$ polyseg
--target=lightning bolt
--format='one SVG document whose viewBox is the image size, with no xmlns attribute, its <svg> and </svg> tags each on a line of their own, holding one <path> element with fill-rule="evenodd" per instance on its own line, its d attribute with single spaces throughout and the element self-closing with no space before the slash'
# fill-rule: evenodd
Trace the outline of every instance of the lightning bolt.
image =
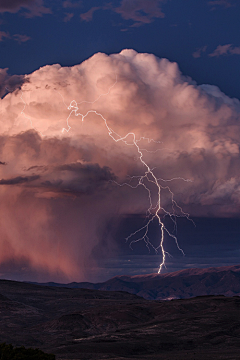
<svg viewBox="0 0 240 360">
<path fill-rule="evenodd" d="M 169 215 L 176 227 L 176 217 L 181 217 L 183 216 L 192 221 L 189 217 L 190 215 L 184 212 L 182 208 L 178 205 L 174 199 L 174 195 L 169 186 L 162 186 L 159 182 L 171 182 L 175 180 L 182 180 L 188 182 L 193 180 L 178 177 L 167 180 L 162 179 L 158 179 L 154 173 L 154 167 L 152 170 L 144 159 L 144 151 L 151 153 L 161 150 L 150 151 L 146 149 L 141 149 L 139 143 L 143 140 L 147 140 L 148 143 L 154 142 L 155 143 L 161 143 L 158 141 L 143 137 L 137 138 L 135 132 L 128 132 L 125 136 L 121 136 L 117 133 L 109 126 L 106 118 L 100 113 L 92 109 L 83 114 L 79 110 L 79 106 L 84 103 L 87 103 L 93 105 L 102 97 L 108 95 L 113 87 L 117 84 L 117 76 L 116 81 L 109 89 L 107 93 L 100 95 L 97 99 L 92 102 L 87 101 L 83 101 L 78 104 L 76 100 L 72 100 L 67 108 L 70 112 L 67 118 L 67 128 L 63 128 L 61 132 L 69 132 L 71 128 L 69 124 L 69 120 L 73 113 L 76 117 L 80 116 L 82 123 L 90 113 L 93 113 L 102 119 L 109 135 L 115 143 L 123 142 L 127 146 L 133 146 L 137 151 L 139 160 L 145 169 L 144 175 L 136 177 L 131 177 L 131 179 L 138 178 L 138 182 L 136 186 L 132 186 L 131 184 L 127 183 L 120 184 L 116 182 L 115 183 L 120 186 L 128 186 L 134 189 L 141 186 L 148 192 L 149 207 L 146 213 L 148 220 L 145 225 L 129 235 L 126 239 L 132 249 L 132 244 L 140 241 L 144 241 L 149 251 L 152 247 L 157 255 L 160 248 L 162 255 L 162 261 L 159 266 L 158 273 L 161 273 L 163 266 L 166 267 L 166 255 L 171 255 L 164 249 L 165 234 L 173 238 L 179 251 L 185 256 L 183 249 L 179 245 L 177 237 L 167 229 L 160 215 L 162 212 L 165 216 Z M 156 248 L 151 242 L 148 235 L 150 226 L 156 219 L 160 227 L 160 231 L 161 235 L 159 244 Z M 161 205 L 161 191 L 165 189 L 170 192 L 172 204 L 172 212 L 166 211 Z M 145 183 L 154 184 L 157 194 L 157 205 L 153 206 L 152 196 L 150 188 Z M 176 209 L 180 211 L 180 215 L 176 215 Z M 136 240 L 133 239 L 135 235 L 139 236 Z M 64 105 L 66 105 L 63 98 Z"/>
<path fill-rule="evenodd" d="M 92 105 L 98 101 L 101 97 L 106 96 L 110 93 L 111 89 L 117 84 L 117 76 L 114 84 L 109 88 L 108 92 L 104 94 L 100 94 L 97 99 L 91 102 L 87 101 L 82 101 L 79 103 L 78 103 L 74 100 L 72 100 L 69 106 L 67 106 L 62 95 L 58 92 L 62 98 L 64 104 L 70 112 L 68 117 L 66 121 L 67 123 L 67 129 L 65 128 L 62 129 L 62 132 L 67 131 L 65 132 L 69 132 L 71 128 L 69 124 L 69 120 L 73 112 L 75 113 L 75 116 L 81 116 L 83 122 L 85 118 L 88 114 L 93 112 L 94 113 L 97 115 L 102 117 L 102 118 L 105 122 L 105 124 L 109 131 L 109 127 L 107 126 L 107 122 L 102 115 L 93 110 L 88 111 L 85 115 L 76 112 L 79 110 L 79 106 L 84 103 L 86 104 L 90 104 Z"/>
<path fill-rule="evenodd" d="M 117 83 L 117 75 L 116 80 L 106 93 L 100 95 L 93 101 L 82 101 L 78 103 L 76 100 L 72 100 L 69 105 L 66 104 L 61 93 L 57 92 L 60 95 L 65 106 L 70 112 L 66 120 L 67 127 L 62 129 L 62 133 L 66 132 L 68 134 L 71 129 L 69 123 L 71 116 L 80 117 L 82 122 L 86 119 L 88 115 L 92 113 L 101 118 L 109 135 L 115 143 L 121 142 L 128 146 L 134 147 L 137 151 L 138 155 L 138 159 L 145 169 L 144 174 L 139 176 L 132 176 L 129 183 L 126 182 L 121 184 L 115 181 L 113 182 L 119 186 L 127 186 L 133 189 L 140 187 L 143 187 L 146 191 L 148 195 L 149 207 L 146 212 L 146 217 L 147 221 L 145 225 L 141 227 L 127 237 L 126 239 L 131 249 L 133 243 L 143 241 L 148 249 L 152 248 L 157 255 L 161 249 L 162 259 L 158 269 L 158 273 L 161 273 L 163 267 L 166 267 L 166 256 L 172 256 L 164 249 L 165 237 L 166 234 L 174 240 L 177 247 L 180 252 L 185 255 L 183 250 L 179 245 L 177 237 L 168 230 L 163 221 L 164 217 L 169 216 L 173 222 L 175 228 L 177 227 L 176 218 L 181 217 L 185 217 L 191 221 L 189 214 L 184 212 L 174 199 L 174 195 L 167 183 L 177 180 L 181 180 L 187 182 L 191 182 L 192 180 L 179 177 L 168 179 L 157 178 L 154 172 L 155 168 L 151 168 L 144 158 L 144 152 L 153 153 L 165 149 L 163 148 L 152 151 L 139 147 L 142 140 L 152 143 L 160 144 L 161 142 L 148 138 L 143 137 L 137 138 L 135 132 L 128 132 L 125 136 L 121 136 L 117 133 L 109 126 L 106 118 L 96 110 L 92 109 L 83 114 L 79 110 L 79 108 L 83 103 L 93 105 L 103 97 L 109 95 L 111 91 Z M 148 235 L 150 226 L 156 219 L 160 228 L 160 241 L 158 246 L 154 246 L 150 240 Z M 172 211 L 170 212 L 164 209 L 164 208 L 161 204 L 161 196 L 162 190 L 167 190 L 170 194 L 172 206 Z M 31 118 L 26 115 L 24 111 L 27 105 L 23 98 L 23 92 L 20 97 L 24 104 L 24 107 L 21 113 L 24 117 L 30 121 L 31 125 L 34 129 Z M 150 188 L 150 185 L 154 187 L 157 198 L 156 203 L 154 207 L 152 192 Z M 135 186 L 130 184 L 133 179 L 137 179 L 137 183 Z M 165 183 L 167 185 L 162 185 L 161 183 Z"/>
</svg>

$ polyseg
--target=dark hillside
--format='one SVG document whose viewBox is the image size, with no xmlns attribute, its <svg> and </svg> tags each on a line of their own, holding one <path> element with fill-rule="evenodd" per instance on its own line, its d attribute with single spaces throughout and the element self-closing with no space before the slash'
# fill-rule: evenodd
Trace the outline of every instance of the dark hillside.
<svg viewBox="0 0 240 360">
<path fill-rule="evenodd" d="M 94 290 L 48 287 L 11 281 L 0 280 L 0 342 L 11 343 L 16 346 L 36 347 L 46 352 L 55 354 L 57 359 L 83 359 L 87 360 L 120 359 L 156 360 L 154 359 L 179 360 L 238 359 L 240 350 L 240 297 L 205 296 L 182 300 L 160 301 L 147 300 L 132 294 L 121 292 L 109 292 Z"/>
</svg>

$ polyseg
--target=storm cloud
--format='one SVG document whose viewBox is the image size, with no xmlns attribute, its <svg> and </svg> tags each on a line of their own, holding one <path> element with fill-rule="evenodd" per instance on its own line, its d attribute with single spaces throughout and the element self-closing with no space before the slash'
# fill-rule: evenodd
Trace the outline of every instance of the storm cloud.
<svg viewBox="0 0 240 360">
<path fill-rule="evenodd" d="M 234 217 L 239 216 L 239 176 L 240 100 L 229 98 L 213 85 L 198 85 L 190 78 L 182 75 L 176 63 L 147 54 L 139 54 L 132 50 L 124 50 L 119 54 L 107 55 L 99 53 L 79 65 L 68 67 L 58 65 L 46 66 L 25 77 L 20 89 L 8 94 L 1 100 L 0 112 L 0 161 L 8 165 L 0 167 L 1 225 L 1 261 L 24 258 L 34 269 L 46 269 L 57 279 L 85 279 L 85 267 L 93 264 L 92 251 L 100 243 L 107 224 L 111 219 L 126 214 L 144 214 L 149 206 L 148 193 L 143 186 L 137 187 L 139 177 L 145 173 L 146 169 L 139 159 L 139 153 L 133 143 L 134 133 L 145 161 L 154 172 L 162 187 L 162 204 L 167 210 L 173 207 L 167 186 L 174 194 L 174 198 L 184 211 L 193 216 L 217 216 Z M 158 198 L 153 185 L 151 191 L 154 206 Z M 112 243 L 106 245 L 114 252 L 114 238 Z M 125 142 L 119 141 L 119 137 L 127 137 Z"/>
<path fill-rule="evenodd" d="M 4 69 L 0 69 L 0 98 L 4 96 L 6 93 L 11 92 L 21 87 L 24 82 L 28 80 L 23 76 L 21 75 L 9 75 L 8 73 L 8 69 L 6 68 Z"/>
<path fill-rule="evenodd" d="M 24 183 L 28 182 L 33 181 L 39 178 L 39 176 L 33 176 L 27 177 L 17 176 L 19 177 L 8 179 L 1 179 L 0 181 L 0 185 L 15 185 Z"/>
<path fill-rule="evenodd" d="M 0 0 L 0 10 L 3 11 L 16 11 L 22 6 L 29 6 L 33 4 L 34 4 L 35 0 Z"/>
</svg>

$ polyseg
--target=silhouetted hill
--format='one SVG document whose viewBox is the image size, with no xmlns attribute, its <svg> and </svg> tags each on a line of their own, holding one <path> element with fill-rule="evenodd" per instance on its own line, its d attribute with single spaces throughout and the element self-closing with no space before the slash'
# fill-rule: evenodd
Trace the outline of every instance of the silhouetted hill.
<svg viewBox="0 0 240 360">
<path fill-rule="evenodd" d="M 60 287 L 77 288 L 83 288 L 108 291 L 125 291 L 142 297 L 151 300 L 159 300 L 182 299 L 198 296 L 211 295 L 240 296 L 240 265 L 235 266 L 221 267 L 201 269 L 190 269 L 164 274 L 155 274 L 131 276 L 117 276 L 105 282 L 95 284 L 86 282 L 78 283 L 74 282 L 69 284 L 48 283 L 43 285 L 48 285 Z"/>
<path fill-rule="evenodd" d="M 180 300 L 163 301 L 147 300 L 129 293 L 94 290 L 44 286 L 5 280 L 0 280 L 0 342 L 11 343 L 15 346 L 24 346 L 41 349 L 46 352 L 55 354 L 57 360 L 64 359 L 87 360 L 127 360 L 131 359 L 144 360 L 210 360 L 214 359 L 231 360 L 238 359 L 240 350 L 240 297 L 206 296 Z M 133 277 L 132 282 L 142 284 L 142 277 Z M 155 276 L 149 274 L 148 280 L 154 281 Z M 194 269 L 192 276 L 197 275 Z M 212 275 L 215 276 L 216 272 L 212 270 Z M 210 277 L 213 285 L 214 277 Z M 120 277 L 122 281 L 126 278 Z"/>
</svg>

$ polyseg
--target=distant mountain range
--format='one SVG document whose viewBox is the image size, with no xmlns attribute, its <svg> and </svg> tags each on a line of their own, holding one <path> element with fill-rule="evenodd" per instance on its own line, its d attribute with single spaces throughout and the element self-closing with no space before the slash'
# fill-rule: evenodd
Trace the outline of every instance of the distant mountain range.
<svg viewBox="0 0 240 360">
<path fill-rule="evenodd" d="M 60 284 L 52 282 L 41 284 L 39 285 L 73 288 L 82 288 L 95 290 L 114 291 L 123 291 L 135 294 L 149 300 L 160 300 L 183 299 L 197 296 L 214 295 L 236 296 L 240 296 L 240 265 L 235 265 L 237 266 L 215 267 L 203 269 L 196 268 L 163 274 L 155 274 L 131 276 L 117 276 L 105 282 L 99 283 L 79 282 L 81 283 L 74 282 L 67 284 Z"/>
</svg>

